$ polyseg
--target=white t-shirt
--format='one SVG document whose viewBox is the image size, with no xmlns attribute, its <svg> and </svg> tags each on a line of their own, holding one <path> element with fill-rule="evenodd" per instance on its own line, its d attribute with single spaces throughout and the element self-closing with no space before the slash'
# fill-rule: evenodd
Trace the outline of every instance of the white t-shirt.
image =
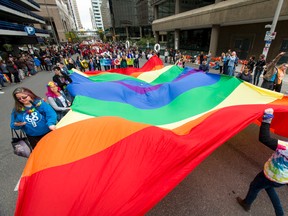
<svg viewBox="0 0 288 216">
<path fill-rule="evenodd" d="M 65 99 L 61 94 L 59 97 L 58 95 L 58 98 L 61 102 L 63 106 L 64 107 L 68 107 L 68 106 Z"/>
</svg>

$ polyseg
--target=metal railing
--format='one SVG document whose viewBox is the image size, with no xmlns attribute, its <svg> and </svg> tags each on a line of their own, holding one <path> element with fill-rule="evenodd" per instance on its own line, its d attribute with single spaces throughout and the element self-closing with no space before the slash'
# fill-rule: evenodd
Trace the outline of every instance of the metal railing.
<svg viewBox="0 0 288 216">
<path fill-rule="evenodd" d="M 36 6 L 40 8 L 40 5 L 36 2 L 32 0 L 27 0 L 27 1 Z"/>
<path fill-rule="evenodd" d="M 9 22 L 4 21 L 0 21 L 0 29 L 11 30 L 25 32 L 24 27 L 25 29 L 25 25 L 17 24 Z M 46 30 L 40 29 L 35 28 L 35 32 L 38 33 L 48 34 L 50 33 Z"/>
</svg>

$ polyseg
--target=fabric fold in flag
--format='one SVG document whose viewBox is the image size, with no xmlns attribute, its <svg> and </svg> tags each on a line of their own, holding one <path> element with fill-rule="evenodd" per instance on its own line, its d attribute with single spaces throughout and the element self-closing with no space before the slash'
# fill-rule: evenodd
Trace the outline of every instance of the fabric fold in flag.
<svg viewBox="0 0 288 216">
<path fill-rule="evenodd" d="M 19 194 L 15 214 L 20 216 L 47 215 L 108 215 L 144 215 L 187 176 L 199 164 L 226 141 L 252 123 L 260 123 L 263 114 L 263 110 L 270 107 L 274 109 L 274 118 L 271 126 L 274 132 L 283 136 L 288 136 L 286 125 L 288 118 L 288 98 L 282 94 L 260 88 L 230 76 L 206 73 L 189 67 L 184 69 L 177 66 L 164 67 L 160 59 L 154 58 L 142 69 L 130 68 L 126 71 L 116 69 L 109 72 L 84 74 L 76 71 L 71 76 L 73 81 L 68 87 L 69 92 L 75 97 L 71 111 L 57 124 L 57 129 L 48 134 L 40 141 L 28 160 L 19 184 Z"/>
</svg>

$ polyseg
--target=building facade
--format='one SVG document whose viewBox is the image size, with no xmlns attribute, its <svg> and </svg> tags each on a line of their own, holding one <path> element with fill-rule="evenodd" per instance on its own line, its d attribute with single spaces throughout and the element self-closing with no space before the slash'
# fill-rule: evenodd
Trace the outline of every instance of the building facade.
<svg viewBox="0 0 288 216">
<path fill-rule="evenodd" d="M 152 29 L 153 13 L 153 9 L 150 3 L 150 0 L 102 0 L 102 4 L 101 9 L 104 26 L 106 36 L 116 35 L 117 40 L 126 40 L 127 38 L 134 39 L 139 39 L 142 37 L 153 36 Z"/>
<path fill-rule="evenodd" d="M 41 27 L 47 29 L 50 33 L 50 35 L 52 42 L 58 44 L 62 42 L 67 42 L 67 38 L 65 34 L 76 29 L 76 27 L 72 17 L 68 10 L 68 6 L 67 5 L 64 1 L 60 0 L 37 0 L 37 2 L 40 6 L 41 7 L 41 11 L 37 12 L 37 14 L 45 18 L 45 24 L 42 24 Z"/>
<path fill-rule="evenodd" d="M 92 8 L 93 13 L 96 25 L 96 28 L 99 30 L 104 30 L 103 22 L 102 18 L 101 9 L 102 0 L 91 0 Z"/>
<path fill-rule="evenodd" d="M 157 42 L 163 43 L 168 47 L 185 50 L 192 52 L 198 52 L 202 51 L 206 52 L 211 51 L 213 56 L 218 56 L 229 49 L 235 50 L 240 59 L 246 59 L 253 55 L 258 56 L 264 52 L 266 45 L 269 49 L 267 59 L 269 60 L 277 55 L 280 51 L 288 51 L 288 1 L 284 0 L 229 0 L 203 1 L 193 0 L 189 1 L 183 0 L 152 0 L 152 4 L 154 11 L 154 20 L 152 26 Z M 280 1 L 281 4 L 279 18 L 276 27 L 275 32 L 277 32 L 275 39 L 267 45 L 264 40 L 267 31 L 270 31 L 269 25 L 273 20 L 276 11 Z M 286 62 L 288 58 L 287 54 L 281 60 Z"/>
<path fill-rule="evenodd" d="M 140 30 L 140 35 L 139 35 L 141 38 L 145 36 L 146 37 L 151 37 L 153 36 L 152 27 L 152 23 L 154 18 L 153 13 L 153 8 L 151 5 L 151 0 L 137 0 L 136 3 L 136 15 L 138 22 L 138 23 Z"/>
<path fill-rule="evenodd" d="M 65 0 L 64 2 L 68 7 L 69 14 L 72 16 L 73 21 L 76 25 L 76 30 L 84 29 L 83 28 L 82 24 L 81 22 L 79 13 L 78 8 L 78 6 L 76 0 Z"/>
<path fill-rule="evenodd" d="M 27 1 L 11 0 L 1 0 L 0 3 L 0 51 L 6 51 L 18 49 L 18 45 L 31 44 L 37 44 L 44 41 L 45 39 L 49 37 L 49 33 L 45 29 L 36 27 L 36 24 L 45 24 L 45 19 L 41 16 L 37 15 L 36 12 L 41 10 L 39 4 L 32 0 Z"/>
<path fill-rule="evenodd" d="M 113 26 L 112 23 L 112 19 L 113 19 L 110 6 L 109 1 L 110 0 L 102 0 L 101 8 L 101 12 L 102 16 L 103 26 L 105 30 L 105 32 L 108 32 L 108 30 L 110 31 Z"/>
<path fill-rule="evenodd" d="M 89 12 L 92 26 L 93 31 L 95 29 L 97 29 L 96 23 L 93 12 L 92 8 L 89 8 Z"/>
</svg>

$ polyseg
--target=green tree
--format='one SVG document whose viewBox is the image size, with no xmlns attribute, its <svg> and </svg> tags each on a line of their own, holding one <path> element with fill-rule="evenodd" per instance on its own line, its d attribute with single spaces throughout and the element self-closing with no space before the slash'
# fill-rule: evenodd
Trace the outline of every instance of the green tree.
<svg viewBox="0 0 288 216">
<path fill-rule="evenodd" d="M 147 44 L 149 43 L 149 47 L 154 46 L 154 45 L 156 42 L 154 37 L 143 37 L 145 38 L 141 38 L 138 42 L 137 40 L 137 46 L 143 48 L 147 48 Z"/>
<path fill-rule="evenodd" d="M 74 31 L 68 31 L 70 32 L 66 32 L 65 35 L 66 39 L 70 42 L 74 43 L 75 42 L 79 42 L 79 38 L 77 33 Z"/>
<path fill-rule="evenodd" d="M 102 41 L 104 41 L 104 33 L 102 29 L 98 29 L 97 32 L 97 33 Z"/>
</svg>

